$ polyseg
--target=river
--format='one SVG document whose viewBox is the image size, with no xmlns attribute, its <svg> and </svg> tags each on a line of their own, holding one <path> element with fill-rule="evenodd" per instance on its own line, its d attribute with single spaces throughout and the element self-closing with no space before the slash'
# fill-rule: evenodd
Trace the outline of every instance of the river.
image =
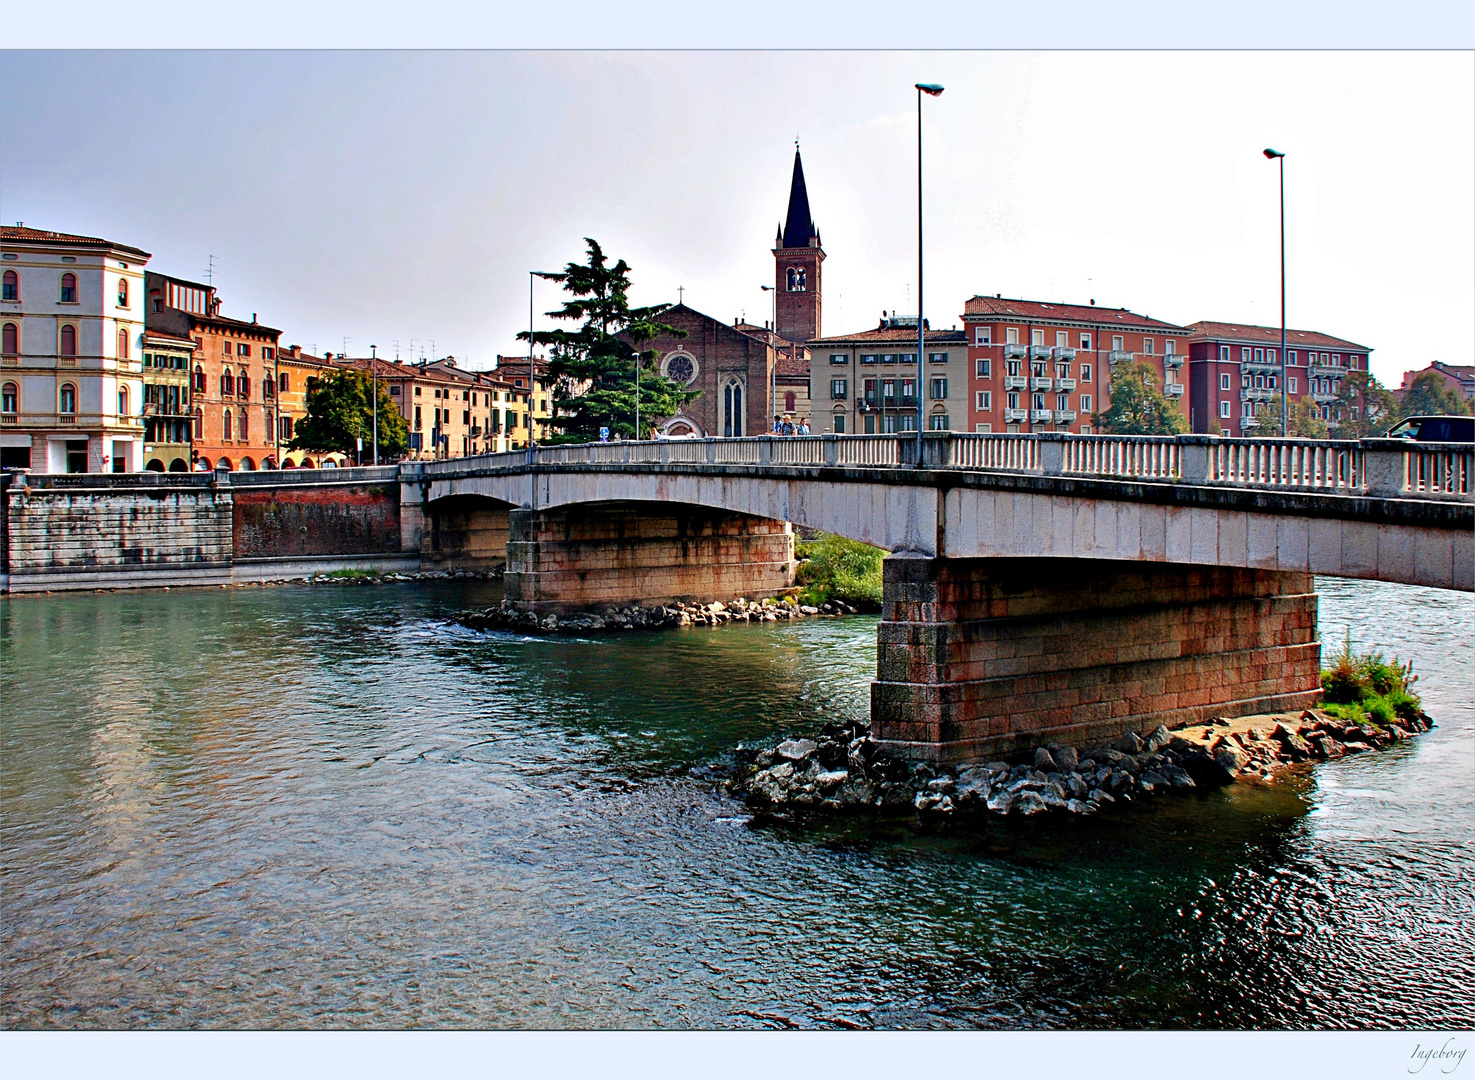
<svg viewBox="0 0 1475 1080">
<path fill-rule="evenodd" d="M 1435 730 L 1386 752 L 1322 764 L 1269 789 L 1238 785 L 1081 819 L 922 826 L 911 819 L 757 824 L 703 772 L 732 746 L 865 714 L 876 657 L 872 617 L 570 640 L 465 631 L 447 620 L 461 606 L 489 603 L 496 586 L 476 583 L 152 591 L 19 597 L 0 600 L 0 968 L 0 1020 L 6 1027 L 595 1027 L 1218 1028 L 1469 1027 L 1475 1023 L 1475 657 L 1475 604 L 1467 594 L 1319 578 L 1325 652 L 1352 637 L 1414 660 Z"/>
</svg>

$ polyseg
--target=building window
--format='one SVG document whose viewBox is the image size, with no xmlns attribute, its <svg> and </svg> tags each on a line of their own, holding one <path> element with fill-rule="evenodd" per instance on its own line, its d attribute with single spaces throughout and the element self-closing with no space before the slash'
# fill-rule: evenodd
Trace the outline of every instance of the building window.
<svg viewBox="0 0 1475 1080">
<path fill-rule="evenodd" d="M 228 441 L 232 439 L 232 433 L 233 427 L 231 410 L 226 408 L 223 412 L 223 424 L 222 428 L 223 434 L 223 439 Z"/>
<path fill-rule="evenodd" d="M 220 378 L 220 392 L 222 396 L 230 396 L 234 394 L 234 379 L 229 367 L 222 371 Z"/>
<path fill-rule="evenodd" d="M 948 353 L 945 352 L 941 353 L 928 353 L 929 363 L 940 364 L 944 364 L 948 362 Z"/>
<path fill-rule="evenodd" d="M 1080 407 L 1083 412 L 1090 412 L 1093 407 L 1091 394 L 1082 394 L 1080 397 Z"/>
<path fill-rule="evenodd" d="M 991 377 L 991 360 L 986 358 L 976 360 L 976 376 L 982 378 L 987 378 Z"/>
<path fill-rule="evenodd" d="M 847 365 L 849 362 L 849 354 L 830 354 L 830 365 Z"/>
<path fill-rule="evenodd" d="M 789 267 L 786 272 L 787 292 L 803 292 L 807 290 L 806 270 L 802 267 Z"/>
<path fill-rule="evenodd" d="M 77 299 L 77 280 L 75 274 L 67 273 L 61 276 L 60 297 L 60 303 L 75 303 Z"/>
<path fill-rule="evenodd" d="M 1055 346 L 1063 348 L 1068 347 L 1068 332 L 1064 331 L 1057 331 L 1055 335 Z"/>
<path fill-rule="evenodd" d="M 1143 337 L 1143 353 L 1146 355 L 1154 355 L 1154 342 L 1153 338 Z"/>
<path fill-rule="evenodd" d="M 227 340 L 222 340 L 222 354 L 228 357 L 232 354 L 232 343 Z"/>
<path fill-rule="evenodd" d="M 128 387 L 119 387 L 117 391 L 117 414 L 119 418 L 130 416 L 128 391 Z"/>
<path fill-rule="evenodd" d="M 6 270 L 3 276 L 3 299 L 7 301 L 19 301 L 18 273 L 13 270 Z"/>
<path fill-rule="evenodd" d="M 64 383 L 59 389 L 59 412 L 68 416 L 76 413 L 76 391 L 75 386 L 69 383 Z"/>
<path fill-rule="evenodd" d="M 1221 362 L 1231 362 L 1232 355 L 1230 346 L 1226 345 L 1220 345 L 1219 350 L 1220 358 Z"/>
<path fill-rule="evenodd" d="M 281 393 L 286 393 L 290 391 L 290 376 L 288 372 L 281 372 L 278 377 L 278 388 Z"/>
<path fill-rule="evenodd" d="M 1039 329 L 1031 330 L 1031 344 L 1035 346 L 1044 346 L 1044 331 Z"/>
<path fill-rule="evenodd" d="M 415 385 L 414 390 L 414 396 L 421 396 L 422 392 L 422 387 L 418 385 Z"/>
<path fill-rule="evenodd" d="M 1056 408 L 1062 411 L 1068 410 L 1069 406 L 1068 393 L 1058 393 Z"/>
<path fill-rule="evenodd" d="M 1219 386 L 1220 390 L 1227 391 L 1231 389 L 1231 375 L 1226 372 L 1220 373 Z"/>
<path fill-rule="evenodd" d="M 201 366 L 197 364 L 194 369 L 193 377 L 194 391 L 203 393 L 206 388 L 206 376 Z"/>
<path fill-rule="evenodd" d="M 991 391 L 978 391 L 976 394 L 976 409 L 983 411 L 991 410 Z"/>
<path fill-rule="evenodd" d="M 1113 335 L 1112 340 L 1112 351 L 1116 352 L 1120 352 L 1124 351 L 1124 338 L 1120 335 Z"/>
<path fill-rule="evenodd" d="M 1231 404 L 1229 400 L 1221 400 L 1220 405 L 1220 416 L 1222 419 L 1226 419 L 1230 418 L 1231 412 Z"/>
<path fill-rule="evenodd" d="M 946 377 L 935 377 L 931 379 L 930 390 L 930 395 L 932 400 L 945 400 L 948 395 L 948 381 Z"/>
<path fill-rule="evenodd" d="M 1278 381 L 1275 375 L 1272 374 L 1266 377 L 1266 386 L 1270 389 L 1275 389 L 1278 385 Z"/>
<path fill-rule="evenodd" d="M 1254 376 L 1253 384 L 1255 388 L 1265 388 L 1265 380 L 1263 375 L 1257 375 Z"/>
<path fill-rule="evenodd" d="M 785 392 L 784 399 L 784 407 L 786 412 L 791 413 L 795 412 L 796 406 L 796 392 Z"/>
<path fill-rule="evenodd" d="M 7 414 L 15 414 L 18 410 L 18 385 L 12 382 L 7 382 L 0 390 L 0 412 Z"/>
<path fill-rule="evenodd" d="M 118 283 L 117 302 L 118 306 L 126 308 L 129 303 L 128 282 L 126 278 L 119 278 Z"/>
<path fill-rule="evenodd" d="M 1297 366 L 1297 354 L 1295 350 L 1287 350 L 1286 356 L 1288 366 Z"/>
<path fill-rule="evenodd" d="M 126 328 L 119 328 L 117 339 L 117 359 L 122 360 L 129 360 L 129 335 Z"/>
<path fill-rule="evenodd" d="M 1037 410 L 1043 410 L 1045 406 L 1044 394 L 1037 393 L 1033 395 L 1033 408 Z"/>
<path fill-rule="evenodd" d="M 238 428 L 238 436 L 241 441 L 249 441 L 249 413 L 244 407 L 239 415 Z"/>
<path fill-rule="evenodd" d="M 845 400 L 848 396 L 848 379 L 832 379 L 830 384 L 832 400 Z"/>
<path fill-rule="evenodd" d="M 1019 396 L 1017 392 L 1009 392 L 1007 395 L 1007 408 L 1010 410 L 1017 410 L 1019 407 Z"/>
<path fill-rule="evenodd" d="M 4 354 L 13 355 L 18 353 L 18 328 L 16 323 L 6 322 L 3 327 L 3 344 L 0 349 Z"/>
<path fill-rule="evenodd" d="M 61 327 L 60 336 L 60 355 L 64 357 L 75 357 L 77 353 L 77 333 L 75 325 L 66 324 Z"/>
<path fill-rule="evenodd" d="M 269 401 L 274 398 L 274 393 L 275 385 L 269 376 L 264 378 L 262 383 L 263 399 Z"/>
<path fill-rule="evenodd" d="M 203 441 L 204 436 L 203 431 L 203 414 L 201 409 L 197 407 L 194 411 L 193 424 L 193 441 Z"/>
<path fill-rule="evenodd" d="M 837 434 L 844 434 L 846 431 L 846 418 L 844 413 L 835 413 L 833 416 L 833 432 Z"/>
<path fill-rule="evenodd" d="M 1089 382 L 1091 379 L 1091 365 L 1087 363 L 1083 363 L 1081 366 L 1081 372 L 1080 376 L 1083 381 Z"/>
<path fill-rule="evenodd" d="M 1266 361 L 1269 363 L 1275 363 L 1277 359 L 1277 349 L 1266 349 Z"/>
<path fill-rule="evenodd" d="M 950 418 L 948 413 L 944 412 L 930 414 L 930 429 L 936 431 L 943 431 L 950 430 Z"/>
<path fill-rule="evenodd" d="M 1018 338 L 1019 332 L 1018 328 L 1010 327 L 1006 329 L 1006 344 L 1018 344 Z"/>
<path fill-rule="evenodd" d="M 1080 349 L 1084 351 L 1088 351 L 1092 349 L 1092 335 L 1088 333 L 1082 333 L 1080 336 Z"/>
<path fill-rule="evenodd" d="M 1335 366 L 1341 366 L 1341 358 L 1340 354 L 1333 354 L 1331 358 L 1332 364 Z"/>
<path fill-rule="evenodd" d="M 1288 394 L 1298 394 L 1298 379 L 1294 376 L 1288 376 L 1287 385 Z"/>
<path fill-rule="evenodd" d="M 274 359 L 274 350 L 269 347 L 263 347 L 261 350 L 261 355 L 264 360 L 269 360 Z"/>
<path fill-rule="evenodd" d="M 864 382 L 864 396 L 866 400 L 873 402 L 877 399 L 877 380 L 873 379 L 866 379 Z"/>
<path fill-rule="evenodd" d="M 1259 363 L 1264 361 L 1264 350 L 1260 348 L 1255 348 L 1253 351 L 1254 362 Z"/>
<path fill-rule="evenodd" d="M 1165 355 L 1175 355 L 1176 342 L 1172 339 L 1167 339 L 1165 342 Z"/>
<path fill-rule="evenodd" d="M 991 328 L 987 327 L 977 327 L 975 331 L 975 344 L 979 346 L 987 346 L 991 345 Z"/>
<path fill-rule="evenodd" d="M 240 397 L 249 397 L 250 387 L 250 377 L 243 371 L 237 379 L 237 392 Z"/>
</svg>

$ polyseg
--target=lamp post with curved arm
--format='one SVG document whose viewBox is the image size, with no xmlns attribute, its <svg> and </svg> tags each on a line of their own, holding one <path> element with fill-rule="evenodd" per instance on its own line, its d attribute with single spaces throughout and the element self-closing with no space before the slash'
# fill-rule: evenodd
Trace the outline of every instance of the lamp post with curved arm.
<svg viewBox="0 0 1475 1080">
<path fill-rule="evenodd" d="M 1285 246 L 1284 153 L 1268 147 L 1262 151 L 1267 159 L 1279 161 L 1280 195 L 1281 332 L 1280 350 L 1282 401 L 1282 438 L 1288 437 L 1288 404 L 1286 342 L 1287 337 L 1286 324 L 1286 269 Z"/>
<path fill-rule="evenodd" d="M 922 446 L 925 402 L 923 392 L 923 383 L 925 376 L 925 326 L 923 296 L 923 183 L 922 160 L 922 95 L 939 96 L 945 88 L 941 85 L 917 83 L 915 87 L 917 91 L 918 184 L 918 363 L 916 384 L 918 419 L 916 464 L 919 468 L 923 465 Z"/>
</svg>

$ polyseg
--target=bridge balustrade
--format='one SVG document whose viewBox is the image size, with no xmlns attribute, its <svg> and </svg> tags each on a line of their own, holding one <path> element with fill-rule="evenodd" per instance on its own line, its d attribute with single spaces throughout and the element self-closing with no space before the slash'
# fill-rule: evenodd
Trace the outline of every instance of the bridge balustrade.
<svg viewBox="0 0 1475 1080">
<path fill-rule="evenodd" d="M 1318 440 L 1277 439 L 1273 440 L 1231 440 L 1210 448 L 1207 482 L 1259 487 L 1294 489 L 1348 494 L 1361 491 L 1366 485 L 1365 453 L 1358 443 Z"/>
<path fill-rule="evenodd" d="M 972 433 L 958 433 L 950 439 L 949 465 L 956 468 L 973 469 L 991 469 L 1032 472 L 1039 470 L 1039 443 L 1035 437 L 1006 434 Z"/>
</svg>

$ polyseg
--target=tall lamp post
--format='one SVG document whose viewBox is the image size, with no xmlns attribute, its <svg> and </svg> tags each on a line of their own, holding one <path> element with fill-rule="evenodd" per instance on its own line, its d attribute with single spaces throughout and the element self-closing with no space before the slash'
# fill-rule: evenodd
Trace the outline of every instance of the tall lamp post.
<svg viewBox="0 0 1475 1080">
<path fill-rule="evenodd" d="M 371 368 L 373 403 L 373 428 L 372 432 L 373 454 L 373 465 L 378 467 L 377 430 L 377 369 L 376 346 L 371 344 Z"/>
<path fill-rule="evenodd" d="M 924 409 L 923 382 L 925 375 L 925 331 L 923 295 L 923 183 L 922 160 L 922 95 L 939 96 L 945 88 L 941 85 L 917 83 L 915 87 L 917 91 L 918 202 L 918 362 L 916 387 L 918 428 L 917 433 L 917 468 L 922 467 L 922 436 Z"/>
<path fill-rule="evenodd" d="M 776 304 L 777 286 L 762 285 L 760 288 L 771 293 L 772 307 L 771 305 L 772 318 L 770 329 L 772 335 L 773 361 L 770 367 L 770 407 L 777 408 L 776 391 L 776 370 L 779 353 L 777 344 L 778 340 L 776 321 Z"/>
<path fill-rule="evenodd" d="M 1280 345 L 1282 408 L 1282 438 L 1288 437 L 1288 397 L 1286 343 L 1286 278 L 1285 233 L 1284 170 L 1285 153 L 1271 148 L 1266 148 L 1263 152 L 1265 158 L 1278 161 L 1279 167 L 1280 207 L 1280 247 L 1281 283 L 1281 338 Z"/>
</svg>

